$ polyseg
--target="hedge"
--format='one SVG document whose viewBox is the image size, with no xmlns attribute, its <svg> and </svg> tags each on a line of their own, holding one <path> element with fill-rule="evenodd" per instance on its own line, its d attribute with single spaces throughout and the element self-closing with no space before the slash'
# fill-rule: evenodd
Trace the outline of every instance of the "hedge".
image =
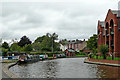
<svg viewBox="0 0 120 80">
<path fill-rule="evenodd" d="M 53 54 L 63 54 L 65 52 L 30 52 L 31 55 L 38 55 L 47 54 L 49 56 L 53 56 Z"/>
</svg>

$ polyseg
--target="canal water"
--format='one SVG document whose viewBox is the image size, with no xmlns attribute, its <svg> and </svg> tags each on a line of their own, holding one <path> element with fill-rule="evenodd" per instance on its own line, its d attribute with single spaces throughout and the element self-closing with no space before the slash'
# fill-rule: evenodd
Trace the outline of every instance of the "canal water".
<svg viewBox="0 0 120 80">
<path fill-rule="evenodd" d="M 40 61 L 35 63 L 20 65 L 16 65 L 10 68 L 10 71 L 17 75 L 18 76 L 22 78 L 120 78 L 120 68 L 116 67 L 107 66 L 91 64 L 84 63 L 84 59 L 86 58 L 61 58 L 63 59 L 48 60 L 44 61 Z"/>
</svg>

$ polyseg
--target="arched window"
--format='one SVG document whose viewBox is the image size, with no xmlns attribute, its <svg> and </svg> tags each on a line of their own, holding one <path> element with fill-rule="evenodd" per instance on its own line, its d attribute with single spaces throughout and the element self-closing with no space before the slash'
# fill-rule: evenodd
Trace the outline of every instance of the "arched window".
<svg viewBox="0 0 120 80">
<path fill-rule="evenodd" d="M 107 21 L 106 26 L 107 31 L 106 29 L 106 35 L 109 36 L 109 25 Z"/>
</svg>

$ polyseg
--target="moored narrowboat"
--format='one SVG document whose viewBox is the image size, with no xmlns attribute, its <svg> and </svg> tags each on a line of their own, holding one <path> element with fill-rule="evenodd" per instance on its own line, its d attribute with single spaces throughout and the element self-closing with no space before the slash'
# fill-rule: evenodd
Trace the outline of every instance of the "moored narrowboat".
<svg viewBox="0 0 120 80">
<path fill-rule="evenodd" d="M 39 55 L 32 55 L 26 54 L 22 54 L 19 56 L 18 63 L 23 63 L 34 62 L 39 61 L 40 58 Z"/>
</svg>

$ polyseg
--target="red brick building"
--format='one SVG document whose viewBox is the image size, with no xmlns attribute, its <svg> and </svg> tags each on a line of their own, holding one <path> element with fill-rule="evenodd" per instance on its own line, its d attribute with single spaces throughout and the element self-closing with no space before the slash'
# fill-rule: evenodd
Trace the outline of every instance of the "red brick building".
<svg viewBox="0 0 120 80">
<path fill-rule="evenodd" d="M 66 54 L 67 52 L 68 54 L 68 56 L 75 56 L 75 51 L 79 52 L 79 50 L 81 50 L 85 48 L 87 44 L 88 43 L 84 40 L 86 39 L 82 40 L 84 41 L 78 40 L 74 41 L 76 40 L 72 41 L 68 41 L 67 44 Z"/>
<path fill-rule="evenodd" d="M 113 10 L 109 9 L 107 15 L 105 19 L 105 21 L 98 21 L 98 29 L 97 27 L 98 35 L 98 47 L 99 49 L 99 45 L 103 44 L 108 45 L 109 49 L 109 54 L 115 53 L 114 54 L 114 56 L 118 57 L 119 55 L 120 57 L 120 10 Z"/>
</svg>

